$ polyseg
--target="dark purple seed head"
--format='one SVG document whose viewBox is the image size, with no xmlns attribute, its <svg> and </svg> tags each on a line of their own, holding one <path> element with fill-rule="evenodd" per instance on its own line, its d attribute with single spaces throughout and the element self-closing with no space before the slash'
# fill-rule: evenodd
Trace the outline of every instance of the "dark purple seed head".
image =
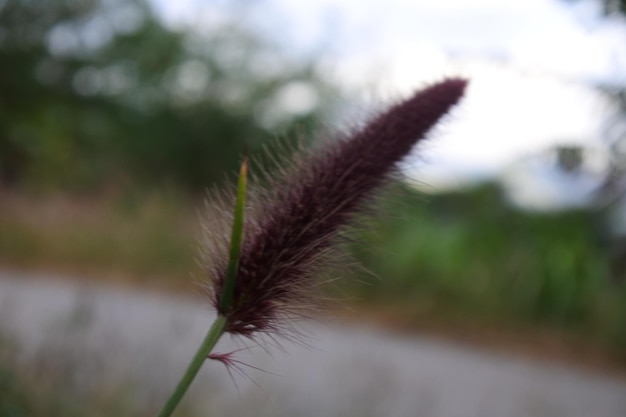
<svg viewBox="0 0 626 417">
<path fill-rule="evenodd" d="M 227 318 L 226 332 L 250 337 L 259 332 L 279 332 L 288 322 L 284 320 L 299 314 L 300 307 L 310 304 L 311 292 L 316 282 L 314 275 L 327 256 L 337 236 L 372 200 L 378 191 L 397 170 L 397 165 L 428 132 L 462 97 L 468 81 L 461 79 L 449 79 L 426 88 L 375 117 L 363 127 L 335 141 L 327 141 L 321 148 L 303 152 L 299 159 L 274 180 L 263 199 L 254 219 L 247 218 L 237 273 L 233 305 L 226 311 L 217 310 L 219 314 Z M 215 260 L 210 272 L 213 283 L 212 302 L 218 308 L 226 261 Z"/>
</svg>

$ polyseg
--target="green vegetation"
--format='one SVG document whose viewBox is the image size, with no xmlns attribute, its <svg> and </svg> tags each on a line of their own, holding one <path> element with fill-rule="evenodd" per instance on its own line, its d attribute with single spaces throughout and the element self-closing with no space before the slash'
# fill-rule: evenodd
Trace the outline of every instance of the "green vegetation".
<svg viewBox="0 0 626 417">
<path fill-rule="evenodd" d="M 196 273 L 197 214 L 189 200 L 171 192 L 159 194 L 141 195 L 135 193 L 123 196 L 94 199 L 68 197 L 3 195 L 0 210 L 0 262 L 19 267 L 49 268 L 88 273 L 107 273 L 139 281 L 148 280 L 152 285 L 181 286 L 190 285 L 190 274 Z"/>
<path fill-rule="evenodd" d="M 50 373 L 43 364 L 18 364 L 16 360 L 17 355 L 16 348 L 6 339 L 6 335 L 0 335 L 0 417 L 42 417 L 57 416 L 78 417 L 87 416 L 94 417 L 144 415 L 148 414 L 131 413 L 130 407 L 123 402 L 124 395 L 103 391 L 84 392 L 66 381 L 61 373 Z"/>
<path fill-rule="evenodd" d="M 391 215 L 383 216 L 372 246 L 373 250 L 361 251 L 357 256 L 373 274 L 360 276 L 368 284 L 354 287 L 364 297 L 377 303 L 385 300 L 414 306 L 413 311 L 427 314 L 450 314 L 471 319 L 501 319 L 507 321 L 556 326 L 610 341 L 626 348 L 626 336 L 623 331 L 626 320 L 626 284 L 612 277 L 609 266 L 608 244 L 599 232 L 600 216 L 592 211 L 571 211 L 542 214 L 519 211 L 505 204 L 496 185 L 484 185 L 473 190 L 429 197 L 409 193 L 389 203 Z"/>
<path fill-rule="evenodd" d="M 324 104 L 328 104 L 333 89 L 318 77 L 312 62 L 296 62 L 249 29 L 238 24 L 241 9 L 233 3 L 230 18 L 205 28 L 201 34 L 170 29 L 159 20 L 144 0 L 102 2 L 96 0 L 31 2 L 20 0 L 8 0 L 0 3 L 0 165 L 0 186 L 55 190 L 61 188 L 91 193 L 104 187 L 141 188 L 164 184 L 198 192 L 236 169 L 241 151 L 246 145 L 251 155 L 258 154 L 266 141 L 278 134 L 294 138 L 294 131 L 305 132 L 318 123 Z"/>
<path fill-rule="evenodd" d="M 47 417 L 53 415 L 73 417 L 88 416 L 130 416 L 131 414 L 123 411 L 123 408 L 116 405 L 106 404 L 101 401 L 90 404 L 77 405 L 78 401 L 73 393 L 65 392 L 61 389 L 62 385 L 55 385 L 46 380 L 43 384 L 40 379 L 32 377 L 25 377 L 24 369 L 15 370 L 0 361 L 0 417 Z M 98 408 L 95 404 L 106 407 Z"/>
</svg>

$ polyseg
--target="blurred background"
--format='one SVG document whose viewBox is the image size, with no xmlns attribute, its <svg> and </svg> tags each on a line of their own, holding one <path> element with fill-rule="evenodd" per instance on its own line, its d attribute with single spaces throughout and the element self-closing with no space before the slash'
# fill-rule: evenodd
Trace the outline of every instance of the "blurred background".
<svg viewBox="0 0 626 417">
<path fill-rule="evenodd" d="M 433 336 L 465 346 L 486 348 L 621 376 L 626 367 L 626 2 L 610 0 L 438 0 L 337 1 L 153 0 L 0 0 L 0 267 L 6 279 L 36 273 L 39 281 L 106 283 L 115 287 L 176 295 L 192 294 L 203 277 L 196 260 L 200 218 L 207 189 L 231 182 L 244 146 L 262 168 L 267 163 L 263 148 L 273 154 L 287 143 L 315 141 L 315 132 L 333 132 L 362 121 L 372 111 L 446 76 L 464 76 L 472 80 L 464 101 L 402 167 L 407 177 L 382 204 L 383 212 L 360 237 L 366 244 L 347 248 L 365 268 L 351 270 L 332 295 L 346 301 L 337 314 L 403 333 Z M 20 347 L 8 331 L 0 337 L 0 416 L 50 415 L 49 409 L 68 416 L 54 384 L 32 391 L 41 369 L 18 362 Z M 13 315 L 7 307 L 0 322 L 10 323 Z M 85 415 L 74 402 L 71 415 Z"/>
</svg>

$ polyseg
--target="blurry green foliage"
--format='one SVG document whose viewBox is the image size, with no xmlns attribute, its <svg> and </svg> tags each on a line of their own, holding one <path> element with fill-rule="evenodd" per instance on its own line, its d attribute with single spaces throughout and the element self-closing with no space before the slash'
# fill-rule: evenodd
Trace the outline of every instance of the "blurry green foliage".
<svg viewBox="0 0 626 417">
<path fill-rule="evenodd" d="M 376 225 L 370 246 L 355 250 L 356 256 L 371 273 L 360 276 L 359 282 L 366 281 L 367 285 L 359 284 L 352 288 L 371 301 L 389 301 L 414 304 L 423 310 L 433 309 L 433 313 L 444 311 L 468 317 L 497 317 L 514 321 L 550 323 L 560 326 L 586 330 L 626 342 L 626 282 L 611 280 L 607 244 L 599 233 L 599 215 L 592 211 L 581 210 L 550 213 L 536 213 L 521 211 L 505 203 L 497 185 L 487 184 L 471 190 L 435 195 L 426 197 L 410 190 L 399 194 L 385 203 L 385 210 L 392 214 L 383 216 Z"/>
<path fill-rule="evenodd" d="M 5 369 L 4 366 L 0 366 L 0 417 L 14 417 L 27 415 L 26 408 L 27 401 L 24 393 L 19 392 L 15 375 L 8 369 Z"/>
<path fill-rule="evenodd" d="M 161 189 L 158 193 L 147 195 L 133 191 L 116 198 L 104 197 L 96 200 L 92 198 L 56 199 L 48 197 L 19 199 L 14 196 L 6 196 L 0 209 L 0 262 L 21 267 L 42 267 L 130 275 L 137 281 L 146 280 L 152 285 L 181 286 L 188 285 L 190 275 L 198 270 L 195 260 L 197 238 L 197 212 L 185 196 L 180 193 Z"/>
<path fill-rule="evenodd" d="M 148 413 L 132 414 L 122 400 L 124 396 L 102 399 L 93 394 L 93 398 L 83 399 L 61 382 L 59 376 L 52 377 L 48 374 L 42 379 L 38 379 L 31 375 L 32 370 L 9 363 L 0 362 L 0 417 L 44 417 L 55 416 L 78 417 L 83 416 L 102 417 L 114 415 L 119 417 L 135 415 L 148 416 Z"/>
<path fill-rule="evenodd" d="M 89 189 L 105 184 L 172 184 L 199 191 L 235 168 L 245 143 L 253 155 L 270 137 L 297 129 L 307 131 L 319 120 L 322 105 L 333 90 L 317 76 L 312 62 L 295 63 L 263 41 L 253 32 L 233 21 L 217 23 L 201 33 L 173 30 L 164 25 L 143 0 L 52 0 L 48 1 L 0 0 L 0 162 L 0 182 L 7 186 L 19 185 Z"/>
</svg>

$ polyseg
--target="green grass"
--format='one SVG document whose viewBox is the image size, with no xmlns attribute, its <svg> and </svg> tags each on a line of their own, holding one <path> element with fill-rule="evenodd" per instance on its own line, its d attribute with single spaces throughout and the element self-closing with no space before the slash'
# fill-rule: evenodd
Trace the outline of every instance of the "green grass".
<svg viewBox="0 0 626 417">
<path fill-rule="evenodd" d="M 189 284 L 191 273 L 198 270 L 195 262 L 197 215 L 189 199 L 172 193 L 147 195 L 131 195 L 92 199 L 64 196 L 37 197 L 21 195 L 3 196 L 3 204 L 0 208 L 0 262 L 6 265 L 30 268 L 34 267 L 100 273 L 115 273 L 123 275 L 132 280 L 185 286 Z"/>
<path fill-rule="evenodd" d="M 363 299 L 378 303 L 404 304 L 416 314 L 416 320 L 441 315 L 489 322 L 516 323 L 562 329 L 588 337 L 626 352 L 626 286 L 610 275 L 607 242 L 603 239 L 598 225 L 601 220 L 595 213 L 583 210 L 544 214 L 523 212 L 503 204 L 496 187 L 486 186 L 468 192 L 427 197 L 409 193 L 388 202 L 387 213 L 377 225 L 377 231 L 370 247 L 355 249 L 358 258 L 373 274 L 360 274 L 358 279 L 367 283 L 350 288 Z"/>
<path fill-rule="evenodd" d="M 61 416 L 73 417 L 114 415 L 112 414 L 103 414 L 103 410 L 94 409 L 90 412 L 80 404 L 82 400 L 66 389 L 66 385 L 62 383 L 59 375 L 53 376 L 41 369 L 37 369 L 33 366 L 18 365 L 16 358 L 18 349 L 3 333 L 0 337 L 0 417 L 36 417 Z M 123 413 L 119 416 L 129 415 Z M 119 411 L 119 407 L 114 407 Z M 108 411 L 113 411 L 111 407 Z"/>
<path fill-rule="evenodd" d="M 55 366 L 53 356 L 43 352 L 38 354 L 34 360 L 29 362 L 19 361 L 18 349 L 5 334 L 0 334 L 0 417 L 48 417 L 53 416 L 76 417 L 152 417 L 155 412 L 138 406 L 132 397 L 133 389 L 122 386 L 118 387 L 95 383 L 84 384 L 84 382 L 72 381 L 70 376 L 75 370 Z M 183 412 L 181 416 L 190 416 L 191 414 Z M 93 378 L 97 382 L 97 375 Z"/>
</svg>

